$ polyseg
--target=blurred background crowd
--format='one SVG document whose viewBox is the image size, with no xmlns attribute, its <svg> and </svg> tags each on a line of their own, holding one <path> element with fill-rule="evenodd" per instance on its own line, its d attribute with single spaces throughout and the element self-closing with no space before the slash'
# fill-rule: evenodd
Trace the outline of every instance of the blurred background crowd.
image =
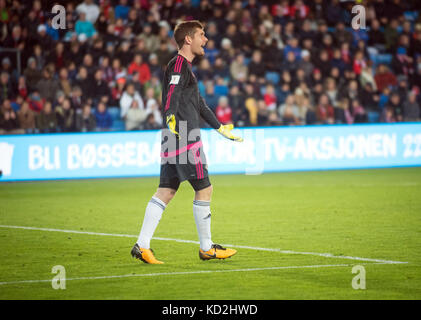
<svg viewBox="0 0 421 320">
<path fill-rule="evenodd" d="M 353 1 L 327 0 L 283 0 L 279 1 L 233 0 L 128 0 L 34 1 L 0 0 L 0 134 L 137 130 L 158 129 L 162 127 L 161 102 L 161 82 L 167 62 L 178 52 L 171 33 L 178 21 L 197 19 L 204 23 L 207 38 L 206 57 L 194 61 L 193 66 L 202 96 L 221 122 L 242 126 L 265 126 L 420 121 L 421 89 L 421 20 L 419 0 L 376 0 L 359 2 L 366 9 L 366 28 L 351 29 Z M 65 29 L 54 29 L 52 8 L 56 3 L 65 7 Z"/>
</svg>

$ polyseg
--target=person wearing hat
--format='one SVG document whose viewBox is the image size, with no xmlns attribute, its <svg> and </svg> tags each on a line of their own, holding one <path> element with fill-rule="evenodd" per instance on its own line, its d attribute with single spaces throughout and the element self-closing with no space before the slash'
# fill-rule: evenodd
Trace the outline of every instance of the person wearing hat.
<svg viewBox="0 0 421 320">
<path fill-rule="evenodd" d="M 51 37 L 47 34 L 47 28 L 44 24 L 40 24 L 37 28 L 37 32 L 36 43 L 40 45 L 43 48 L 49 49 L 50 48 L 53 46 L 53 41 Z"/>
<path fill-rule="evenodd" d="M 305 49 L 301 51 L 301 59 L 298 63 L 298 68 L 304 70 L 306 76 L 308 79 L 311 75 L 313 71 L 314 67 L 313 63 L 311 61 L 311 55 L 309 50 Z"/>
<path fill-rule="evenodd" d="M 407 51 L 405 47 L 401 46 L 397 48 L 395 56 L 393 57 L 391 65 L 392 69 L 396 75 L 404 75 L 408 76 L 413 73 L 413 69 L 412 65 L 413 59 L 407 55 Z"/>
</svg>

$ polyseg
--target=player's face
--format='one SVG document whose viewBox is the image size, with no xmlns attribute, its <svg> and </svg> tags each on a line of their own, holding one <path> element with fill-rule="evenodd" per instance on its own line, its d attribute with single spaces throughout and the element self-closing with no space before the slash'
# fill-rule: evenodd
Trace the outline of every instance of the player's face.
<svg viewBox="0 0 421 320">
<path fill-rule="evenodd" d="M 192 49 L 192 53 L 197 56 L 204 56 L 205 52 L 204 51 L 204 47 L 206 44 L 208 40 L 205 35 L 204 30 L 200 29 L 197 29 L 192 40 L 191 49 Z"/>
</svg>

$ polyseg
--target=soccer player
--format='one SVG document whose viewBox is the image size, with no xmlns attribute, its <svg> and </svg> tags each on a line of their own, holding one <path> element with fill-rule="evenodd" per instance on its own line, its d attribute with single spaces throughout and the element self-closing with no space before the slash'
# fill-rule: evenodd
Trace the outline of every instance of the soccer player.
<svg viewBox="0 0 421 320">
<path fill-rule="evenodd" d="M 210 204 L 212 192 L 212 186 L 209 179 L 206 161 L 200 136 L 200 118 L 202 118 L 213 128 L 228 139 L 241 142 L 243 138 L 234 136 L 231 132 L 233 125 L 222 125 L 200 95 L 197 81 L 191 69 L 191 63 L 195 57 L 204 56 L 204 47 L 208 40 L 205 35 L 202 24 L 198 21 L 186 21 L 178 24 L 174 31 L 174 37 L 179 49 L 178 54 L 168 63 L 163 80 L 162 104 L 163 118 L 168 128 L 162 129 L 160 182 L 157 190 L 147 205 L 142 227 L 137 241 L 130 252 L 132 256 L 150 264 L 162 264 L 162 262 L 156 259 L 150 246 L 150 242 L 166 207 L 176 193 L 181 182 L 188 180 L 195 191 L 195 195 L 193 203 L 193 213 L 200 241 L 199 256 L 201 260 L 220 259 L 229 258 L 235 254 L 236 250 L 223 247 L 211 241 L 211 217 Z"/>
</svg>

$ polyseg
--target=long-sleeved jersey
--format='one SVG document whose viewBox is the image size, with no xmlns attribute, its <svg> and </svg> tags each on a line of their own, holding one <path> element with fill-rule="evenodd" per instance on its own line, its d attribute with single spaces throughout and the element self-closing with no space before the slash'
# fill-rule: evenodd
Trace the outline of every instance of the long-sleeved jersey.
<svg viewBox="0 0 421 320">
<path fill-rule="evenodd" d="M 162 148 L 161 157 L 170 157 L 178 155 L 194 146 L 198 147 L 201 146 L 200 135 L 200 116 L 214 129 L 218 129 L 221 125 L 212 110 L 207 106 L 205 101 L 199 92 L 197 80 L 192 71 L 190 62 L 181 55 L 177 54 L 168 64 L 164 76 L 163 82 L 162 103 L 162 110 L 164 126 L 166 128 L 166 120 L 168 115 L 174 115 L 176 120 L 176 130 L 180 135 L 180 140 L 175 139 L 175 136 L 164 128 L 162 136 Z M 174 139 L 169 139 L 170 136 Z"/>
</svg>

